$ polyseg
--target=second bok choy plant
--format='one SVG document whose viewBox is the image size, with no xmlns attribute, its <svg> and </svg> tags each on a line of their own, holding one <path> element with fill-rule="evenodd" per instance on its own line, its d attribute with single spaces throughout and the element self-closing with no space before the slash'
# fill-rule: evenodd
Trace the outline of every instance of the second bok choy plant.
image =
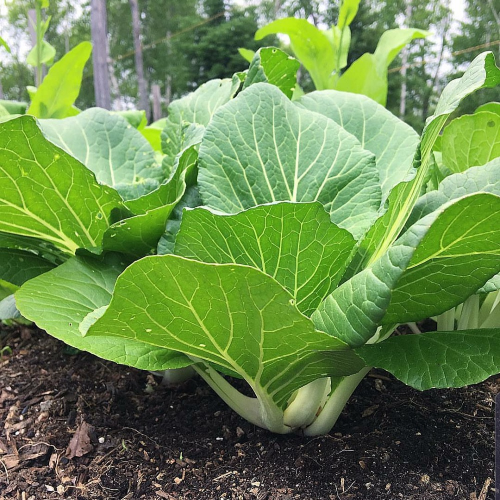
<svg viewBox="0 0 500 500">
<path fill-rule="evenodd" d="M 467 94 L 500 83 L 500 73 L 490 52 L 477 57 L 462 77 L 447 85 L 421 137 L 377 103 L 364 96 L 329 90 L 311 93 L 292 103 L 290 86 L 271 85 L 258 60 L 256 71 L 237 76 L 242 82 L 205 122 L 180 125 L 183 117 L 193 117 L 192 106 L 201 101 L 189 98 L 168 130 L 182 132 L 173 143 L 185 145 L 174 161 L 172 177 L 183 189 L 170 200 L 177 208 L 158 218 L 168 217 L 166 232 L 152 256 L 139 243 L 156 217 L 160 202 L 155 190 L 130 200 L 128 187 L 117 191 L 93 185 L 90 172 L 86 178 L 92 190 L 70 214 L 54 210 L 50 243 L 64 252 L 64 263 L 22 284 L 14 298 L 21 313 L 47 331 L 107 359 L 150 370 L 191 366 L 229 406 L 250 422 L 277 433 L 324 434 L 331 429 L 354 389 L 372 367 L 382 367 L 416 389 L 459 386 L 478 382 L 500 371 L 500 330 L 491 328 L 392 336 L 395 326 L 441 314 L 465 301 L 500 272 L 500 189 L 474 189 L 473 182 L 459 195 L 440 197 L 431 210 L 414 211 L 435 166 L 431 148 L 447 119 Z M 30 201 L 31 191 L 20 184 L 9 188 L 9 200 L 0 205 L 1 231 L 12 234 L 31 218 L 26 210 L 22 218 L 14 208 Z M 47 162 L 61 153 L 32 147 L 24 164 L 13 151 L 6 166 Z M 226 376 L 241 378 L 252 388 L 254 398 L 240 393 Z M 61 207 L 72 179 L 60 163 Z M 82 226 L 74 226 L 74 213 L 100 206 L 87 215 Z M 34 221 L 21 238 L 36 238 Z M 31 129 L 24 132 L 28 144 L 38 136 Z M 50 188 L 47 178 L 40 173 L 38 182 Z M 42 232 L 44 221 L 35 221 Z"/>
</svg>

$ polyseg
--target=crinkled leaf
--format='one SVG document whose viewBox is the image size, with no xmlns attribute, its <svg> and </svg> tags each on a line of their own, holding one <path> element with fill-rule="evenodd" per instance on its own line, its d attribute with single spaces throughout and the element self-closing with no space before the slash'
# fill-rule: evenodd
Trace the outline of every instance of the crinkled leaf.
<svg viewBox="0 0 500 500">
<path fill-rule="evenodd" d="M 37 126 L 35 119 L 29 116 L 23 116 L 0 124 L 0 184 L 2 188 L 0 195 L 0 231 L 46 240 L 65 252 L 74 253 L 78 247 L 96 247 L 100 245 L 103 235 L 109 224 L 111 211 L 122 204 L 117 192 L 110 188 L 98 184 L 93 174 L 77 160 L 47 140 Z"/>
<path fill-rule="evenodd" d="M 27 112 L 39 118 L 64 118 L 72 115 L 71 108 L 79 94 L 81 85 L 83 70 L 85 65 L 91 54 L 92 46 L 89 42 L 82 42 L 65 55 L 51 67 L 47 75 L 41 83 Z"/>
<path fill-rule="evenodd" d="M 175 254 L 209 263 L 233 263 L 251 266 L 272 277 L 292 295 L 297 308 L 306 315 L 312 314 L 322 300 L 340 280 L 354 249 L 355 241 L 350 233 L 335 226 L 319 203 L 305 204 L 280 203 L 256 207 L 235 215 L 219 215 L 203 208 L 185 211 L 176 241 Z"/>
<path fill-rule="evenodd" d="M 172 170 L 176 156 L 188 146 L 185 142 L 185 127 L 190 124 L 207 125 L 218 108 L 232 99 L 238 90 L 241 83 L 237 77 L 232 79 L 214 79 L 202 85 L 194 92 L 180 99 L 173 101 L 168 108 L 168 117 L 161 135 L 163 152 L 165 153 L 164 168 L 168 173 Z"/>
<path fill-rule="evenodd" d="M 359 146 L 358 140 L 333 121 L 321 115 L 298 107 L 287 99 L 276 87 L 263 83 L 258 83 L 243 91 L 236 99 L 220 109 L 207 128 L 200 150 L 198 183 L 203 202 L 210 207 L 228 213 L 238 212 L 256 205 L 277 201 L 320 201 L 331 216 L 331 220 L 358 237 L 370 226 L 379 209 L 381 194 L 374 156 Z"/>
<path fill-rule="evenodd" d="M 132 264 L 118 279 L 111 303 L 106 312 L 90 329 L 87 335 L 89 340 L 112 332 L 117 335 L 185 353 L 238 373 L 256 390 L 268 396 L 281 407 L 294 390 L 313 380 L 328 375 L 353 373 L 363 367 L 344 343 L 322 332 L 315 331 L 311 322 L 295 308 L 291 295 L 270 277 L 253 268 L 231 264 L 206 264 L 171 255 L 147 257 Z"/>
<path fill-rule="evenodd" d="M 402 181 L 411 173 L 413 156 L 419 140 L 418 136 L 414 130 L 396 117 L 382 106 L 362 95 L 330 90 L 307 94 L 298 101 L 298 105 L 315 112 L 320 113 L 333 120 L 358 139 L 362 147 L 375 155 L 384 201 L 393 187 Z"/>
<path fill-rule="evenodd" d="M 383 321 L 388 324 L 415 321 L 439 314 L 462 302 L 479 288 L 489 279 L 500 271 L 500 197 L 490 194 L 482 193 L 463 198 L 451 204 L 434 222 L 419 245 L 393 293 L 391 302 Z M 434 214 L 431 214 L 416 224 L 424 224 Z"/>
<path fill-rule="evenodd" d="M 126 266 L 116 255 L 109 255 L 101 261 L 91 258 L 75 257 L 53 270 L 26 283 L 16 294 L 17 305 L 23 316 L 32 321 L 53 336 L 78 349 L 87 351 L 109 360 L 147 370 L 161 370 L 190 364 L 183 356 L 164 349 L 155 348 L 135 340 L 111 336 L 111 330 L 106 336 L 89 338 L 82 336 L 79 327 L 89 314 L 109 304 L 116 279 Z"/>
<path fill-rule="evenodd" d="M 500 329 L 477 330 L 440 332 L 430 332 L 414 335 L 397 336 L 377 344 L 364 346 L 356 350 L 357 354 L 364 359 L 368 365 L 387 370 L 406 384 L 420 390 L 439 388 L 460 387 L 481 382 L 491 376 L 500 372 Z"/>
<path fill-rule="evenodd" d="M 53 142 L 79 160 L 88 168 L 94 172 L 98 181 L 116 189 L 124 199 L 130 199 L 137 198 L 158 187 L 163 178 L 163 173 L 155 158 L 155 153 L 145 138 L 122 117 L 100 108 L 91 108 L 74 117 L 66 118 L 62 120 L 41 120 L 40 125 L 45 135 Z"/>
<path fill-rule="evenodd" d="M 430 192 L 419 198 L 407 223 L 407 227 L 410 227 L 414 222 L 435 210 L 447 202 L 464 196 L 480 192 L 487 192 L 500 196 L 500 157 L 499 157 L 482 166 L 470 168 L 463 172 L 446 177 L 439 185 L 438 189 Z"/>
<path fill-rule="evenodd" d="M 255 33 L 255 39 L 259 40 L 271 34 L 277 34 L 281 33 L 289 36 L 293 52 L 310 74 L 315 85 L 316 89 L 320 90 L 328 88 L 330 77 L 335 68 L 335 52 L 331 42 L 325 32 L 317 28 L 305 19 L 289 18 L 275 20 L 262 28 Z"/>
<path fill-rule="evenodd" d="M 243 87 L 244 89 L 257 82 L 265 82 L 277 86 L 288 98 L 292 97 L 297 82 L 296 77 L 300 64 L 298 61 L 281 50 L 274 47 L 260 48 L 256 53 L 250 65 Z"/>
<path fill-rule="evenodd" d="M 500 156 L 500 115 L 487 111 L 483 111 L 472 115 L 464 115 L 452 121 L 444 130 L 442 136 L 442 143 L 443 163 L 453 172 L 463 172 L 470 167 L 483 165 L 491 160 Z"/>
</svg>

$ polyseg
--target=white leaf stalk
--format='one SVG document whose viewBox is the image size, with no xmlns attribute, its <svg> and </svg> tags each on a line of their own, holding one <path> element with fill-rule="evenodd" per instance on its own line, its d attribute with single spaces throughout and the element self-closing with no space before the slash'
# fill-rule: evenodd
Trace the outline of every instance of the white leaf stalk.
<svg viewBox="0 0 500 500">
<path fill-rule="evenodd" d="M 500 328 L 500 290 L 488 294 L 482 299 L 481 295 L 477 294 L 471 296 L 462 304 L 443 313 L 435 318 L 438 331 L 448 331 L 477 329 Z"/>
</svg>

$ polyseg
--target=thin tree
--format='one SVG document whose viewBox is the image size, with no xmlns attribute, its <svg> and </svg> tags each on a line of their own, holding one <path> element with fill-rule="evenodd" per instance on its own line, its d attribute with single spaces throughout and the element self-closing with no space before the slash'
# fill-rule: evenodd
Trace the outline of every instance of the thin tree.
<svg viewBox="0 0 500 500">
<path fill-rule="evenodd" d="M 108 59 L 107 26 L 107 21 L 106 0 L 91 0 L 91 34 L 93 45 L 93 73 L 95 92 L 95 98 L 97 106 L 107 109 L 111 109 L 111 97 L 109 80 Z"/>
<path fill-rule="evenodd" d="M 129 0 L 132 17 L 132 24 L 134 41 L 135 57 L 135 62 L 138 84 L 139 104 L 139 108 L 145 111 L 148 118 L 149 118 L 149 100 L 147 90 L 147 85 L 144 73 L 143 55 L 142 51 L 141 36 L 140 22 L 138 0 Z"/>
</svg>

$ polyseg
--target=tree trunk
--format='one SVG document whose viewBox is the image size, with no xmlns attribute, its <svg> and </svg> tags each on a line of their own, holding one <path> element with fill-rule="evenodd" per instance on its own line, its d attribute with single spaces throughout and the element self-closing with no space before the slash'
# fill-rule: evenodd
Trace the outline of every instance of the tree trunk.
<svg viewBox="0 0 500 500">
<path fill-rule="evenodd" d="M 135 53 L 135 63 L 138 82 L 139 98 L 139 108 L 145 111 L 148 118 L 149 118 L 149 101 L 147 91 L 147 86 L 144 74 L 144 69 L 142 48 L 141 41 L 140 24 L 138 0 L 129 0 L 131 11 Z"/>
<path fill-rule="evenodd" d="M 172 98 L 172 79 L 171 75 L 167 75 L 166 79 L 165 98 L 165 102 L 167 109 L 171 102 Z"/>
<path fill-rule="evenodd" d="M 409 50 L 408 46 L 403 49 L 402 60 L 402 66 L 401 73 L 402 79 L 400 101 L 400 109 L 399 114 L 401 119 L 404 119 L 406 112 L 406 106 L 407 84 L 406 79 Z M 406 17 L 405 22 L 406 26 L 409 26 L 412 14 L 412 3 L 411 1 L 407 4 L 405 16 Z"/>
<path fill-rule="evenodd" d="M 93 73 L 96 105 L 105 109 L 111 109 L 111 97 L 109 80 L 108 59 L 107 26 L 106 0 L 91 0 L 91 34 L 93 45 Z"/>
<path fill-rule="evenodd" d="M 162 115 L 161 106 L 161 93 L 160 86 L 157 84 L 153 84 L 151 88 L 152 89 L 153 103 L 153 121 L 156 121 L 160 119 Z"/>
</svg>

